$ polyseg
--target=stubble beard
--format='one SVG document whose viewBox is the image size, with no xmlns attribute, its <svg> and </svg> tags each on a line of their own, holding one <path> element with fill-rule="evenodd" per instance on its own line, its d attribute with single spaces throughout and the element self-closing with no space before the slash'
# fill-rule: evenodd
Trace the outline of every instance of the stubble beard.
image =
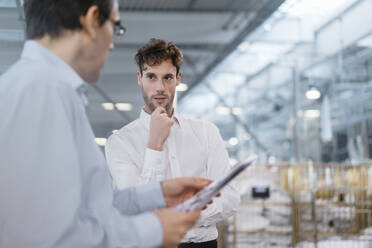
<svg viewBox="0 0 372 248">
<path fill-rule="evenodd" d="M 150 110 L 150 114 L 152 114 L 155 110 L 157 107 L 152 101 L 152 97 L 147 95 L 142 88 L 143 100 L 144 98 L 145 106 Z M 173 103 L 175 95 L 175 92 L 173 92 L 168 100 L 169 100 L 165 107 L 164 107 L 167 113 L 174 112 L 172 111 L 173 107 Z"/>
</svg>

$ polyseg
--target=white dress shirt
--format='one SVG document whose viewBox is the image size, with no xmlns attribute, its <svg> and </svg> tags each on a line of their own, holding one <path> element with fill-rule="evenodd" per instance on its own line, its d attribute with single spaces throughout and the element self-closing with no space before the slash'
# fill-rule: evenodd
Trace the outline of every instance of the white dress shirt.
<svg viewBox="0 0 372 248">
<path fill-rule="evenodd" d="M 176 113 L 174 115 L 175 122 L 163 147 L 163 151 L 157 151 L 147 148 L 147 144 L 149 139 L 149 129 L 151 116 L 142 110 L 139 118 L 122 128 L 110 137 L 106 145 L 106 156 L 113 180 L 113 186 L 117 189 L 121 189 L 150 182 L 163 180 L 168 178 L 187 177 L 202 177 L 214 180 L 222 177 L 229 172 L 229 161 L 227 152 L 217 127 L 211 123 L 206 121 L 192 120 L 183 118 Z M 203 211 L 200 219 L 196 226 L 187 233 L 183 242 L 203 242 L 216 239 L 218 235 L 216 227 L 216 223 L 234 214 L 238 206 L 240 199 L 239 195 L 234 186 L 230 185 L 223 190 L 220 198 L 216 198 L 213 204 Z"/>
<path fill-rule="evenodd" d="M 65 247 L 78 248 L 159 247 L 162 242 L 162 229 L 160 221 L 153 213 L 143 212 L 166 206 L 159 183 L 113 193 L 110 175 L 103 155 L 95 143 L 93 134 L 86 115 L 84 106 L 85 100 L 80 89 L 84 82 L 71 67 L 58 57 L 35 41 L 28 41 L 18 62 L 0 77 L 0 247 L 9 248 L 60 248 Z"/>
</svg>

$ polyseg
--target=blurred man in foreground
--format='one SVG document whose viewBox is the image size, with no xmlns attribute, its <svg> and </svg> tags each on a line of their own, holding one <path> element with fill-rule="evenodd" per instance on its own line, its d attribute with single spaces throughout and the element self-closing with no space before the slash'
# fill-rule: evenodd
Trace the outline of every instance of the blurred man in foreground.
<svg viewBox="0 0 372 248">
<path fill-rule="evenodd" d="M 186 231 L 193 226 L 199 217 L 200 211 L 185 213 L 163 208 L 175 206 L 211 182 L 205 179 L 186 178 L 164 181 L 122 191 L 113 192 L 105 160 L 94 141 L 94 137 L 85 112 L 86 98 L 84 94 L 84 81 L 91 83 L 97 81 L 108 53 L 113 49 L 113 39 L 121 37 L 125 30 L 120 25 L 117 0 L 25 0 L 25 11 L 27 30 L 27 41 L 19 61 L 0 77 L 0 211 L 0 247 L 80 247 L 175 247 L 181 240 Z"/>
</svg>

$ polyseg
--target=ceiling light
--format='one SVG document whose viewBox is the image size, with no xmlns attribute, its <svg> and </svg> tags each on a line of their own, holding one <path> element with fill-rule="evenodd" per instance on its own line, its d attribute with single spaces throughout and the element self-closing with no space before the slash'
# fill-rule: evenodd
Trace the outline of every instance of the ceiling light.
<svg viewBox="0 0 372 248">
<path fill-rule="evenodd" d="M 234 137 L 233 137 L 229 139 L 229 144 L 232 146 L 236 146 L 239 142 L 238 138 Z"/>
<path fill-rule="evenodd" d="M 128 103 L 116 103 L 115 105 L 118 110 L 121 111 L 131 111 L 132 109 L 132 105 Z"/>
<path fill-rule="evenodd" d="M 232 113 L 235 115 L 242 115 L 243 113 L 243 109 L 242 108 L 234 107 L 236 108 L 232 108 Z"/>
<path fill-rule="evenodd" d="M 119 130 L 112 130 L 112 133 L 114 134 Z"/>
<path fill-rule="evenodd" d="M 105 145 L 107 141 L 107 139 L 105 138 L 95 138 L 95 143 L 96 141 L 97 145 L 101 146 L 105 146 Z"/>
<path fill-rule="evenodd" d="M 221 106 L 217 107 L 216 108 L 216 113 L 222 115 L 226 115 L 230 114 L 230 108 Z"/>
<path fill-rule="evenodd" d="M 319 118 L 320 116 L 320 112 L 321 111 L 312 109 L 310 110 L 306 110 L 305 113 L 305 117 L 308 118 Z"/>
<path fill-rule="evenodd" d="M 109 110 L 113 110 L 114 108 L 114 104 L 112 103 L 103 103 L 100 105 L 104 108 L 102 109 Z"/>
<path fill-rule="evenodd" d="M 188 90 L 188 85 L 183 83 L 180 84 L 176 87 L 176 91 L 183 92 Z"/>
<path fill-rule="evenodd" d="M 311 87 L 306 93 L 306 97 L 310 100 L 316 100 L 320 98 L 321 94 L 319 90 L 314 87 Z"/>
</svg>

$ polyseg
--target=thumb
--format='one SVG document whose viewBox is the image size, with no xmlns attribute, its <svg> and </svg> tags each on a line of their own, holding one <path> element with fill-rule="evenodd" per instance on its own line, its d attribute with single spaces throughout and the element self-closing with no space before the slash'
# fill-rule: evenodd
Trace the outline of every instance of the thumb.
<svg viewBox="0 0 372 248">
<path fill-rule="evenodd" d="M 191 187 L 195 189 L 200 190 L 207 186 L 214 181 L 208 179 L 202 178 L 184 178 L 183 181 L 183 185 L 186 187 Z"/>
<path fill-rule="evenodd" d="M 202 189 L 212 183 L 213 181 L 209 179 L 201 178 L 195 178 L 195 182 L 198 184 L 198 188 Z"/>
</svg>

